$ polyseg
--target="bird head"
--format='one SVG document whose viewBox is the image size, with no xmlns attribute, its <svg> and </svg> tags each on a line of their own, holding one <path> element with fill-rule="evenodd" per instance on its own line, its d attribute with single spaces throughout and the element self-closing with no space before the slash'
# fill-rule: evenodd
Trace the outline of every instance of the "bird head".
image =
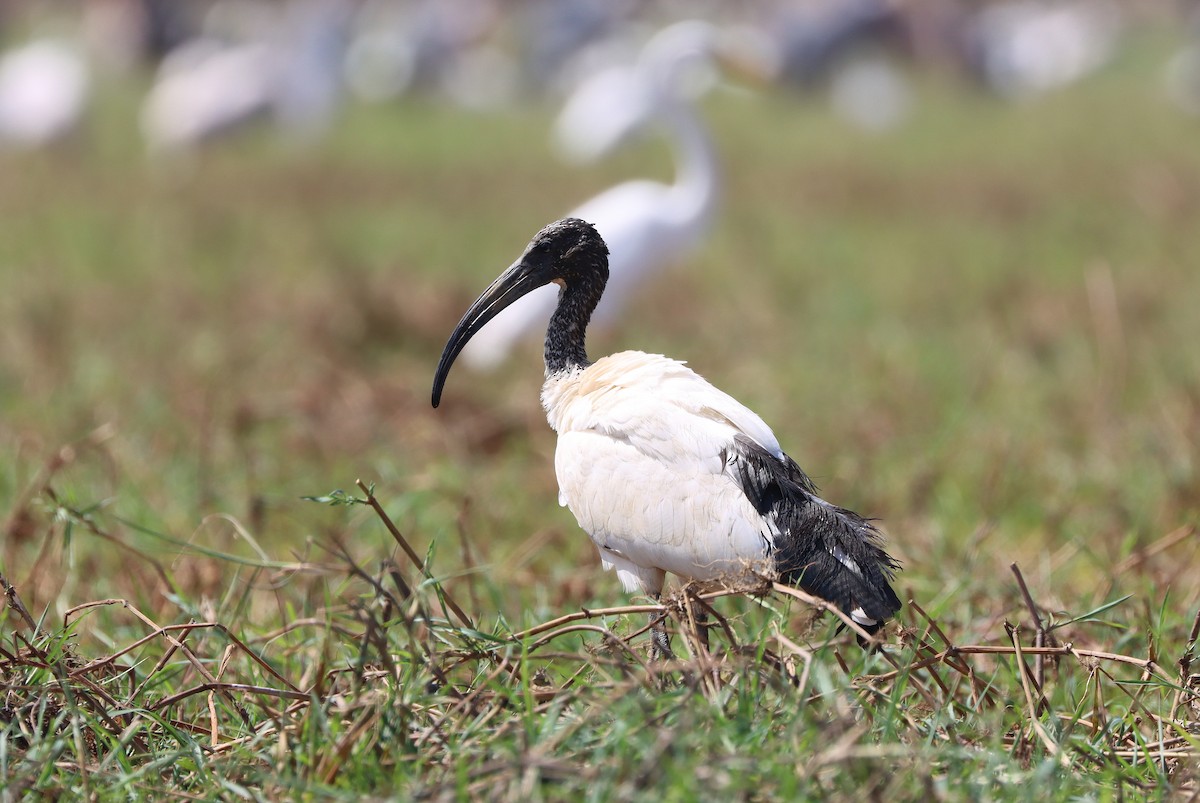
<svg viewBox="0 0 1200 803">
<path fill-rule="evenodd" d="M 438 407 L 443 387 L 453 362 L 468 342 L 485 324 L 518 299 L 532 291 L 550 283 L 558 284 L 562 288 L 584 290 L 593 309 L 608 279 L 608 248 L 593 225 L 577 218 L 566 218 L 550 224 L 536 234 L 519 259 L 501 274 L 468 309 L 447 342 L 435 374 L 432 395 L 432 406 Z"/>
<path fill-rule="evenodd" d="M 715 84 L 716 78 L 710 58 L 714 51 L 717 29 L 707 22 L 689 20 L 671 25 L 655 34 L 644 46 L 635 63 L 611 66 L 596 73 L 575 88 L 556 120 L 552 137 L 560 153 L 568 160 L 579 163 L 592 162 L 661 124 L 671 108 L 677 106 L 681 99 L 697 99 Z"/>
<path fill-rule="evenodd" d="M 638 59 L 638 68 L 660 97 L 669 97 L 681 93 L 686 97 L 698 98 L 716 85 L 717 77 L 712 59 L 720 53 L 723 34 L 718 27 L 707 21 L 692 19 L 674 23 L 657 32 L 643 47 Z"/>
</svg>

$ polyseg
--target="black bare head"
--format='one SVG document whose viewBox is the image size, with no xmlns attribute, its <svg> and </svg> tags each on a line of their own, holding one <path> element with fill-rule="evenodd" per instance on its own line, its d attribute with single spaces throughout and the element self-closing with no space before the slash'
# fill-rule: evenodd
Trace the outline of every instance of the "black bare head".
<svg viewBox="0 0 1200 803">
<path fill-rule="evenodd" d="M 518 264 L 524 263 L 544 277 L 542 283 L 557 282 L 570 286 L 598 285 L 600 293 L 608 279 L 608 247 L 593 225 L 578 218 L 564 218 L 548 225 L 536 234 L 528 245 Z"/>
<path fill-rule="evenodd" d="M 547 330 L 546 359 L 547 371 L 586 361 L 584 338 L 587 324 L 602 294 L 608 278 L 608 248 L 593 225 L 577 218 L 566 218 L 549 224 L 534 236 L 519 259 L 494 281 L 470 307 L 453 332 L 445 347 L 435 375 L 432 393 L 432 405 L 437 408 L 450 367 L 467 343 L 486 323 L 519 298 L 546 284 L 557 283 L 561 288 L 559 303 Z"/>
</svg>

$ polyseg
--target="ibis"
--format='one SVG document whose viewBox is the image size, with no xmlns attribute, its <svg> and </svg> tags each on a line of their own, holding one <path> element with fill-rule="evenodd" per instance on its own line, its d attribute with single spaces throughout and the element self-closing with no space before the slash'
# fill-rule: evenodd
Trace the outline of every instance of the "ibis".
<svg viewBox="0 0 1200 803">
<path fill-rule="evenodd" d="M 438 407 L 451 366 L 465 345 L 490 319 L 525 294 L 551 283 L 558 286 L 558 302 L 548 324 L 544 348 L 545 380 L 540 397 L 550 425 L 558 433 L 555 460 L 560 503 L 569 508 L 597 547 L 604 568 L 615 571 L 625 590 L 659 597 L 668 573 L 702 584 L 734 584 L 764 577 L 791 584 L 832 603 L 868 633 L 876 633 L 901 605 L 890 584 L 899 564 L 884 551 L 882 535 L 866 518 L 820 499 L 812 480 L 781 448 L 773 432 L 760 417 L 674 358 L 628 350 L 590 362 L 585 349 L 586 327 L 604 291 L 609 274 L 607 245 L 594 227 L 581 219 L 567 218 L 548 225 L 535 236 L 518 259 L 494 281 L 470 307 L 449 338 L 433 378 L 432 405 Z M 667 654 L 665 629 L 655 633 L 654 647 Z"/>
</svg>

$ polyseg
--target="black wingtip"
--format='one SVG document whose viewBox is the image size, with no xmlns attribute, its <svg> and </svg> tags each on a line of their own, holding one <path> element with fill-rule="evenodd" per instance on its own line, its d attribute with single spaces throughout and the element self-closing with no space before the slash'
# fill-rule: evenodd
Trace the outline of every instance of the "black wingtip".
<svg viewBox="0 0 1200 803">
<path fill-rule="evenodd" d="M 775 535 L 771 554 L 781 582 L 797 586 L 836 605 L 844 613 L 854 618 L 866 632 L 878 632 L 902 605 L 890 584 L 899 565 L 883 548 L 883 535 L 867 520 L 852 511 L 829 504 L 815 495 L 815 487 L 801 469 L 788 456 L 778 457 L 747 438 L 738 437 L 727 459 L 754 508 L 770 523 Z M 875 620 L 873 625 L 863 625 L 859 619 Z"/>
</svg>

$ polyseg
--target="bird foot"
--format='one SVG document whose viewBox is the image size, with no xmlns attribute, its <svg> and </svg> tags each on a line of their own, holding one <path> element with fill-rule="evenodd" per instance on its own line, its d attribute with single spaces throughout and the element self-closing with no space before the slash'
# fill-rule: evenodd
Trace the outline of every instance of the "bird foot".
<svg viewBox="0 0 1200 803">
<path fill-rule="evenodd" d="M 670 641 L 665 622 L 665 617 L 659 616 L 652 619 L 651 628 L 651 654 L 653 659 L 657 661 L 673 660 L 675 657 L 670 647 Z"/>
</svg>

